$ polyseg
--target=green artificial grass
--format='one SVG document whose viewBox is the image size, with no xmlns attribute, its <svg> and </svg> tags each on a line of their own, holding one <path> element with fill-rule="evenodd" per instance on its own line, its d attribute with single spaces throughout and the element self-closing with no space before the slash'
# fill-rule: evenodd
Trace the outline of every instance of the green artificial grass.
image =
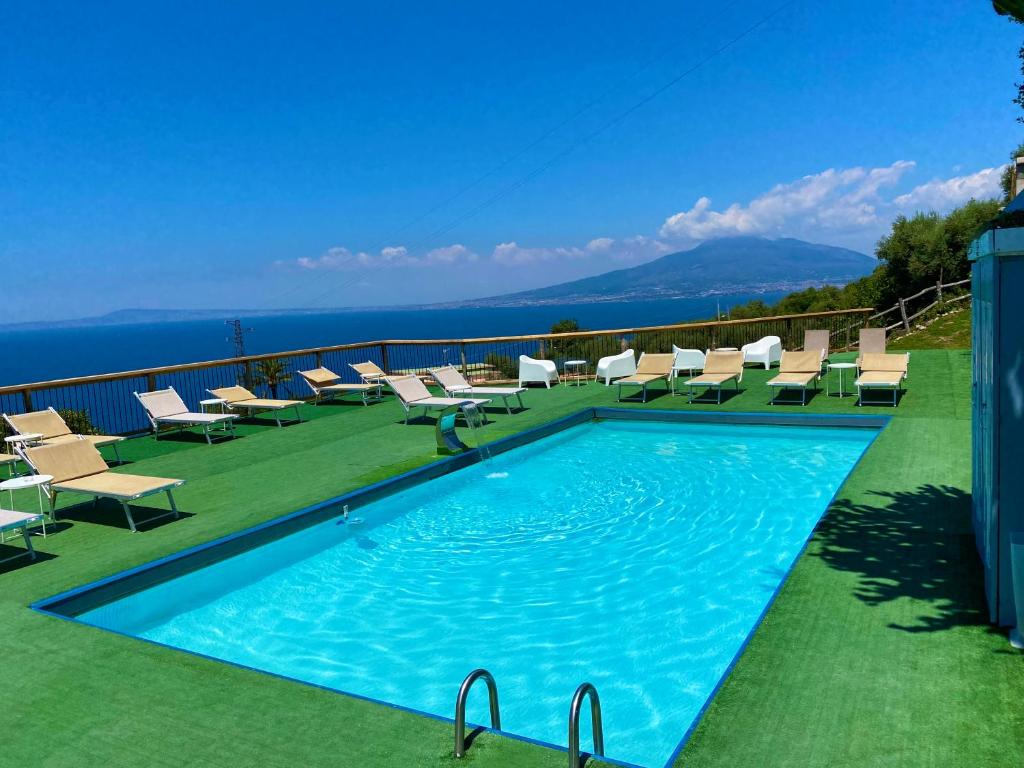
<svg viewBox="0 0 1024 768">
<path fill-rule="evenodd" d="M 0 565 L 0 645 L 5 732 L 0 764 L 69 766 L 444 766 L 563 766 L 565 754 L 488 733 L 478 737 L 463 762 L 452 759 L 452 727 L 442 722 L 33 613 L 26 606 L 35 600 L 263 521 L 434 460 L 433 423 L 403 425 L 401 408 L 390 398 L 381 404 L 305 406 L 306 422 L 280 429 L 260 423 L 241 426 L 239 439 L 209 447 L 196 436 L 156 441 L 149 437 L 125 441 L 123 471 L 188 479 L 177 495 L 184 519 L 161 521 L 132 536 L 115 504 L 66 506 L 60 532 L 44 540 L 36 537 L 39 561 Z M 681 754 L 678 765 L 1020 765 L 1024 759 L 1024 720 L 1014 698 L 1024 685 L 1024 669 L 1001 633 L 986 625 L 978 561 L 969 527 L 970 359 L 968 352 L 914 351 L 907 391 L 898 407 L 854 407 L 854 398 L 814 397 L 808 406 L 768 406 L 767 371 L 747 369 L 741 391 L 720 405 L 686 405 L 685 398 L 662 395 L 627 407 L 813 413 L 885 413 L 895 417 L 851 475 L 745 652 Z M 524 396 L 527 410 L 509 417 L 497 408 L 481 435 L 492 441 L 588 406 L 614 404 L 614 388 L 591 385 L 532 390 Z M 17 497 L 19 507 L 32 510 L 36 499 L 26 492 Z"/>
</svg>

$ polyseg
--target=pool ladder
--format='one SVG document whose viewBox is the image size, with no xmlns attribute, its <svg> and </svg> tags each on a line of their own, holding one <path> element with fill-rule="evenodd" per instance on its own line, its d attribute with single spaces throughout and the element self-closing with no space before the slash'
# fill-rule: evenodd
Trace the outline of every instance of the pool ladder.
<svg viewBox="0 0 1024 768">
<path fill-rule="evenodd" d="M 594 746 L 593 756 L 604 756 L 603 727 L 600 700 L 595 686 L 588 682 L 583 682 L 575 692 L 570 703 L 568 745 L 569 768 L 581 768 L 579 741 L 579 720 L 584 700 L 589 695 Z M 465 757 L 467 747 L 465 739 L 466 715 L 466 703 L 469 692 L 475 682 L 481 678 L 485 681 L 488 691 L 491 726 L 492 730 L 500 730 L 500 712 L 496 682 L 490 672 L 480 667 L 467 675 L 460 687 L 456 701 L 455 722 L 455 758 Z"/>
</svg>

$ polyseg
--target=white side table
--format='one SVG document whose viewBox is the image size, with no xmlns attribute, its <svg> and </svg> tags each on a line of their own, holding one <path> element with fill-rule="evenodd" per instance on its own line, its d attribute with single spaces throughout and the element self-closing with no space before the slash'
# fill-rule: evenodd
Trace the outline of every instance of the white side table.
<svg viewBox="0 0 1024 768">
<path fill-rule="evenodd" d="M 857 368 L 856 363 L 831 363 L 827 365 L 827 371 L 838 370 L 839 374 L 839 386 L 837 395 L 841 398 L 854 393 L 844 391 L 843 371 Z M 826 397 L 831 395 L 828 378 L 826 380 Z"/>
<path fill-rule="evenodd" d="M 4 442 L 8 444 L 11 448 L 23 447 L 30 447 L 39 444 L 45 436 L 41 433 L 25 433 L 23 434 L 11 435 L 4 438 Z"/>
<path fill-rule="evenodd" d="M 206 413 L 210 408 L 219 407 L 219 410 L 222 414 L 226 412 L 225 406 L 226 404 L 226 400 L 222 398 L 210 398 L 199 401 L 200 411 Z"/>
<path fill-rule="evenodd" d="M 563 378 L 569 381 L 574 381 L 576 386 L 582 386 L 585 382 L 587 378 L 587 373 L 588 361 L 584 360 L 568 360 L 563 363 Z"/>
<path fill-rule="evenodd" d="M 43 536 L 46 537 L 46 519 L 49 517 L 51 523 L 55 522 L 53 515 L 44 508 L 43 495 L 43 487 L 53 480 L 53 476 L 45 474 L 38 475 L 25 475 L 0 482 L 0 492 L 6 491 L 10 494 L 11 509 L 14 509 L 13 499 L 15 490 L 21 490 L 36 487 L 38 496 L 40 514 L 43 518 L 42 522 Z"/>
</svg>

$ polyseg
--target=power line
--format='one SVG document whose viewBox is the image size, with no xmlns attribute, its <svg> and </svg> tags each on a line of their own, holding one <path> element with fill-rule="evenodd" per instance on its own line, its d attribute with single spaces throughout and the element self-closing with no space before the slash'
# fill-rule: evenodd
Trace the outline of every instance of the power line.
<svg viewBox="0 0 1024 768">
<path fill-rule="evenodd" d="M 782 3 L 683 71 L 625 109 L 607 120 L 585 136 L 552 155 L 549 159 L 424 238 L 414 242 L 409 250 L 422 247 L 456 228 L 540 176 L 559 162 L 621 122 L 742 41 L 789 7 L 796 4 L 799 0 L 787 0 Z M 360 273 L 350 279 L 319 294 L 311 301 L 316 302 L 331 294 L 349 287 L 362 277 Z M 545 134 L 544 138 L 590 108 L 592 104 L 603 99 L 603 96 L 592 102 Z M 530 145 L 531 148 L 544 139 L 538 139 Z M 467 189 L 477 185 L 478 181 L 472 183 Z M 528 150 L 524 149 L 517 156 Z M 500 168 L 508 164 L 502 163 Z"/>
</svg>

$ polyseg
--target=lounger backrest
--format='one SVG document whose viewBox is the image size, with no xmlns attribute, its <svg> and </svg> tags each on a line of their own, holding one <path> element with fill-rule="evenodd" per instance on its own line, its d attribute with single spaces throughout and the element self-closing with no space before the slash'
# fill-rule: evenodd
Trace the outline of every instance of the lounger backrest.
<svg viewBox="0 0 1024 768">
<path fill-rule="evenodd" d="M 136 393 L 137 397 L 152 419 L 157 419 L 189 412 L 188 408 L 176 391 L 172 387 L 167 389 L 143 393 Z"/>
<path fill-rule="evenodd" d="M 446 366 L 435 369 L 431 369 L 431 373 L 434 379 L 443 387 L 447 390 L 465 388 L 471 387 L 459 370 L 453 366 Z"/>
<path fill-rule="evenodd" d="M 742 352 L 711 351 L 707 354 L 704 369 L 704 374 L 731 374 L 738 375 L 742 373 L 744 356 Z"/>
<path fill-rule="evenodd" d="M 637 369 L 636 373 L 639 375 L 670 375 L 675 357 L 672 353 L 657 353 L 655 354 L 643 353 L 637 365 Z"/>
<path fill-rule="evenodd" d="M 402 375 L 404 376 L 390 377 L 386 378 L 387 383 L 400 399 L 404 402 L 409 403 L 426 398 L 433 396 L 426 386 L 415 374 Z"/>
<path fill-rule="evenodd" d="M 238 385 L 209 390 L 214 397 L 223 399 L 228 403 L 230 403 L 256 399 L 255 395 L 244 387 Z"/>
<path fill-rule="evenodd" d="M 88 440 L 71 440 L 67 442 L 30 448 L 25 451 L 26 459 L 38 474 L 52 475 L 55 483 L 107 472 L 108 467 L 98 450 Z"/>
<path fill-rule="evenodd" d="M 780 373 L 820 373 L 821 369 L 821 353 L 813 349 L 801 352 L 789 351 L 784 351 L 780 363 Z"/>
<path fill-rule="evenodd" d="M 863 355 L 860 367 L 862 371 L 889 372 L 895 372 L 906 373 L 908 368 L 909 354 L 896 354 L 872 353 Z"/>
<path fill-rule="evenodd" d="M 52 408 L 48 408 L 47 410 L 22 414 L 5 415 L 5 418 L 14 430 L 21 434 L 29 434 L 33 433 L 42 434 L 44 438 L 50 438 L 70 434 L 70 430 L 63 418 Z"/>
<path fill-rule="evenodd" d="M 375 363 L 368 361 L 364 363 L 349 364 L 353 369 L 362 376 L 379 377 L 383 377 L 387 374 Z"/>
<path fill-rule="evenodd" d="M 315 388 L 328 386 L 338 381 L 340 377 L 328 369 L 320 367 L 315 369 L 307 371 L 298 371 L 299 375 L 308 382 Z"/>
<path fill-rule="evenodd" d="M 861 357 L 871 353 L 884 353 L 886 349 L 885 328 L 861 328 L 859 334 L 859 350 Z"/>
<path fill-rule="evenodd" d="M 827 330 L 805 330 L 805 337 L 803 347 L 804 351 L 818 351 L 821 359 L 828 358 L 830 349 L 830 332 Z"/>
</svg>

